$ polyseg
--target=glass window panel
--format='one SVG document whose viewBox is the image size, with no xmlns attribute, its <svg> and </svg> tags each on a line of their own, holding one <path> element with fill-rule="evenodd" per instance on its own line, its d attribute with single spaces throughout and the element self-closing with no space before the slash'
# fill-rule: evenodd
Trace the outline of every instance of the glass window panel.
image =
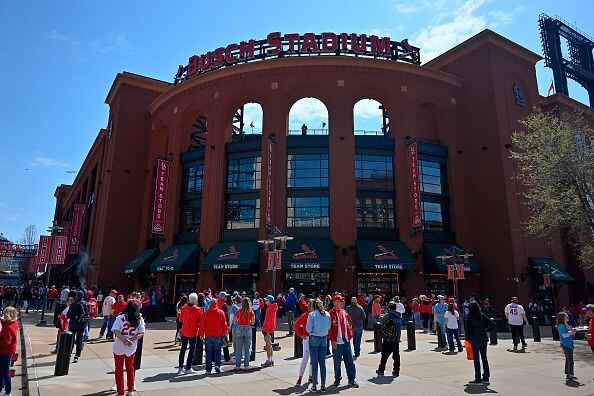
<svg viewBox="0 0 594 396">
<path fill-rule="evenodd" d="M 388 228 L 394 228 L 394 201 L 390 198 L 356 198 L 356 209 L 357 227 L 363 227 Z"/>
<path fill-rule="evenodd" d="M 329 223 L 328 197 L 299 197 L 297 198 L 287 198 L 287 227 L 326 227 Z"/>
<path fill-rule="evenodd" d="M 259 224 L 259 199 L 249 199 L 245 200 L 230 200 L 227 202 L 226 219 L 226 229 L 234 229 L 257 228 Z"/>
</svg>

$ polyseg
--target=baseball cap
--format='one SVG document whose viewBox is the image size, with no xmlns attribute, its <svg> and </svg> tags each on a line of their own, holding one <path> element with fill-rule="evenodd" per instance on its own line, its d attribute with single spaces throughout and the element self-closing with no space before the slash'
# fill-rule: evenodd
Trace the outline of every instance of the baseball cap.
<svg viewBox="0 0 594 396">
<path fill-rule="evenodd" d="M 110 292 L 110 294 L 117 294 L 117 291 L 114 289 L 113 288 Z"/>
<path fill-rule="evenodd" d="M 117 296 L 118 300 L 121 299 L 122 299 L 125 297 L 121 294 Z"/>
<path fill-rule="evenodd" d="M 292 286 L 289 290 L 289 292 L 293 293 L 295 290 Z"/>
<path fill-rule="evenodd" d="M 594 304 L 589 304 L 581 310 L 585 311 L 590 311 L 594 312 Z"/>
<path fill-rule="evenodd" d="M 78 291 L 77 293 L 76 291 L 76 297 L 81 298 L 85 295 L 84 294 L 82 291 Z"/>
<path fill-rule="evenodd" d="M 89 290 L 88 292 L 87 290 L 87 297 L 89 298 L 93 297 L 93 292 Z"/>
<path fill-rule="evenodd" d="M 332 298 L 333 301 L 344 301 L 344 299 L 341 294 L 335 294 Z"/>
<path fill-rule="evenodd" d="M 441 295 L 438 295 L 437 298 L 440 299 L 445 299 L 445 296 Z"/>
<path fill-rule="evenodd" d="M 275 300 L 273 296 L 271 295 L 267 295 L 266 298 L 266 300 L 270 302 L 274 302 Z"/>
<path fill-rule="evenodd" d="M 519 300 L 520 299 L 516 296 L 513 296 L 511 299 L 512 302 L 517 303 Z"/>
<path fill-rule="evenodd" d="M 228 295 L 225 291 L 221 291 L 221 293 L 220 291 L 218 295 L 219 297 L 220 298 L 224 298 L 228 296 Z"/>
</svg>

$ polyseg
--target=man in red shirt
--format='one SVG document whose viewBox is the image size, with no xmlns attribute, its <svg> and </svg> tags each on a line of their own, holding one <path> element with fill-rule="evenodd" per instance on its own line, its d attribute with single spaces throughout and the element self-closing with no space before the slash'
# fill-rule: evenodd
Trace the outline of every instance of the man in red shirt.
<svg viewBox="0 0 594 396">
<path fill-rule="evenodd" d="M 267 353 L 267 361 L 260 366 L 265 367 L 274 366 L 273 355 L 272 338 L 276 329 L 277 321 L 277 317 L 278 305 L 272 295 L 266 295 L 266 302 L 267 308 L 265 314 L 265 318 L 262 327 L 262 332 L 264 336 L 265 345 L 265 349 Z"/>
<path fill-rule="evenodd" d="M 49 289 L 47 295 L 47 306 L 46 306 L 48 310 L 54 310 L 54 303 L 56 299 L 59 295 L 58 291 L 54 285 L 52 285 Z"/>
<path fill-rule="evenodd" d="M 197 306 L 198 296 L 196 293 L 191 293 L 188 297 L 188 303 L 181 308 L 179 316 L 182 324 L 181 331 L 181 347 L 179 357 L 178 374 L 193 374 L 192 363 L 196 349 L 199 327 L 203 314 L 203 310 Z M 184 361 L 185 353 L 188 348 L 189 343 L 189 351 L 184 371 Z"/>
<path fill-rule="evenodd" d="M 344 361 L 348 379 L 348 384 L 353 387 L 358 388 L 358 385 L 355 380 L 356 374 L 351 344 L 353 336 L 353 330 L 351 317 L 343 307 L 344 298 L 339 294 L 333 295 L 333 308 L 330 312 L 330 329 L 328 333 L 328 338 L 332 345 L 335 377 L 334 386 L 339 387 L 341 379 L 341 362 Z"/>
<path fill-rule="evenodd" d="M 222 339 L 228 331 L 228 327 L 225 314 L 218 306 L 217 302 L 213 302 L 209 306 L 208 310 L 203 314 L 200 322 L 199 331 L 201 338 L 205 341 L 206 359 L 205 369 L 207 374 L 210 375 L 212 370 L 213 362 L 214 360 L 216 374 L 221 372 L 221 355 Z"/>
<path fill-rule="evenodd" d="M 113 314 L 114 318 L 121 314 L 121 313 L 124 309 L 126 306 L 126 300 L 125 302 L 124 297 L 121 293 L 120 295 L 118 295 L 117 301 L 113 304 L 112 308 L 113 310 Z"/>
<path fill-rule="evenodd" d="M 587 340 L 588 344 L 591 348 L 591 349 L 594 354 L 594 304 L 589 304 L 582 310 L 585 312 L 586 316 L 589 320 L 589 327 L 586 335 L 585 338 Z"/>
</svg>

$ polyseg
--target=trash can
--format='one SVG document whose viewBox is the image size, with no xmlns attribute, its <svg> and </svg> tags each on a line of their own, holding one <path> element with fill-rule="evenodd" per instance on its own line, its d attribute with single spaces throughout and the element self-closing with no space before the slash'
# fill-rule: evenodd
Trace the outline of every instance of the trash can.
<svg viewBox="0 0 594 396">
<path fill-rule="evenodd" d="M 68 331 L 59 334 L 56 348 L 57 350 L 55 367 L 54 376 L 63 376 L 68 374 L 69 370 L 70 358 L 74 342 L 74 334 Z"/>
</svg>

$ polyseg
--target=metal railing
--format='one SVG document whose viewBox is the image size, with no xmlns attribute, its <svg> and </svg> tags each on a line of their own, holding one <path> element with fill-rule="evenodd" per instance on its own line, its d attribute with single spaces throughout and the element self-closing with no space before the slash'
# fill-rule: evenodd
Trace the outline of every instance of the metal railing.
<svg viewBox="0 0 594 396">
<path fill-rule="evenodd" d="M 329 135 L 328 130 L 327 128 L 319 129 L 309 129 L 308 127 L 306 135 Z M 301 129 L 295 130 L 291 130 L 290 128 L 289 133 L 289 135 L 302 135 L 302 131 Z"/>
</svg>

